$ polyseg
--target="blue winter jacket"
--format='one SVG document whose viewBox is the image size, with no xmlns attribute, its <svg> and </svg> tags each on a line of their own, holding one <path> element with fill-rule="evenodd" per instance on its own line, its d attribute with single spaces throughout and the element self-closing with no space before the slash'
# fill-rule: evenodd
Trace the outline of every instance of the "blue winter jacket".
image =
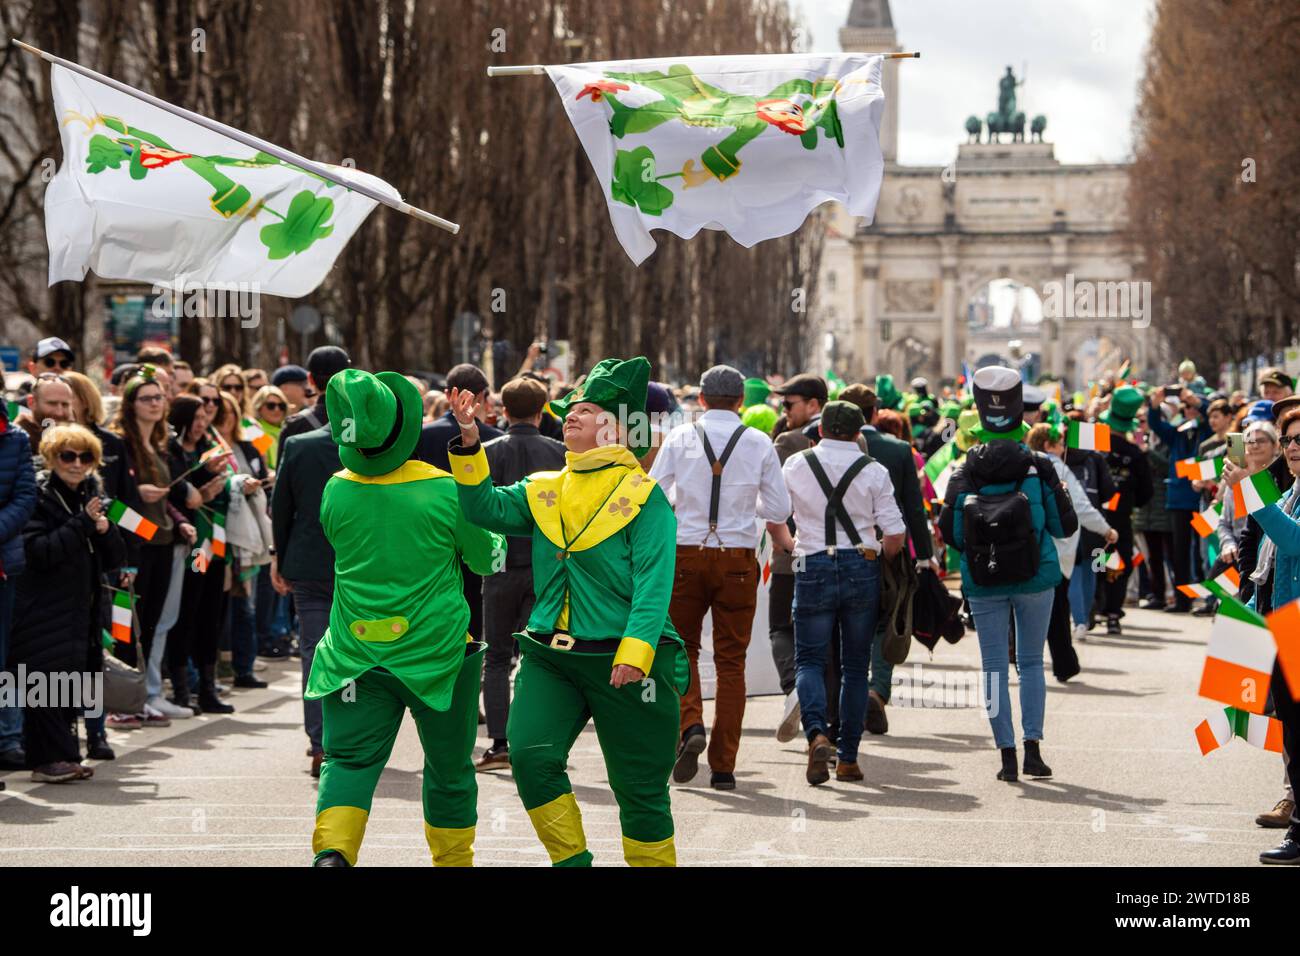
<svg viewBox="0 0 1300 956">
<path fill-rule="evenodd" d="M 1149 410 L 1148 421 L 1151 428 L 1165 445 L 1168 453 L 1169 463 L 1166 479 L 1166 510 L 1201 511 L 1201 494 L 1193 488 L 1190 479 L 1176 475 L 1177 461 L 1197 457 L 1199 445 L 1214 433 L 1204 417 L 1199 418 L 1196 429 L 1180 430 L 1165 420 L 1159 404 L 1153 403 Z M 1202 411 L 1209 404 L 1202 398 Z"/>
<path fill-rule="evenodd" d="M 1279 501 L 1256 512 L 1252 516 L 1259 524 L 1263 532 L 1276 546 L 1273 573 L 1272 607 L 1276 609 L 1300 597 L 1300 520 L 1300 515 L 1289 517 L 1282 511 L 1293 492 L 1293 488 L 1286 492 Z"/>
<path fill-rule="evenodd" d="M 0 573 L 12 578 L 22 571 L 25 565 L 22 531 L 35 510 L 37 496 L 29 436 L 21 429 L 9 423 L 0 410 L 0 467 Z"/>
<path fill-rule="evenodd" d="M 964 553 L 964 507 L 966 498 L 973 494 L 1000 494 L 1013 491 L 1019 481 L 1030 504 L 1032 526 L 1040 548 L 1039 566 L 1035 575 L 1026 581 L 1002 585 L 982 586 L 975 584 L 969 574 L 966 554 L 962 554 L 961 567 L 963 591 L 968 597 L 994 596 L 1037 592 L 1054 589 L 1061 580 L 1062 574 L 1053 538 L 1070 537 L 1078 527 L 1077 517 L 1067 491 L 1048 457 L 1033 452 L 1021 443 L 1008 440 L 994 440 L 974 447 L 968 452 L 950 478 L 940 519 L 940 529 L 944 540 Z"/>
</svg>

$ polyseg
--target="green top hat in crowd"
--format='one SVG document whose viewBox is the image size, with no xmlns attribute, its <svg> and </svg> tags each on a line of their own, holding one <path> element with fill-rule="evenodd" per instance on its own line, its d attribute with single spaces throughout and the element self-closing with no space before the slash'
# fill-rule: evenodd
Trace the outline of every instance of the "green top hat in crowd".
<svg viewBox="0 0 1300 956">
<path fill-rule="evenodd" d="M 386 371 L 374 374 L 351 367 L 331 376 L 326 389 L 326 406 L 332 438 L 339 446 L 340 461 L 349 470 L 365 476 L 379 476 L 395 470 L 407 460 L 416 447 L 421 433 L 423 412 L 422 400 L 417 389 L 406 377 L 396 372 Z"/>
<path fill-rule="evenodd" d="M 875 383 L 875 390 L 880 408 L 885 409 L 898 410 L 902 403 L 902 396 L 895 384 L 891 374 L 881 374 L 876 376 Z"/>
<path fill-rule="evenodd" d="M 1137 425 L 1136 414 L 1144 400 L 1142 392 L 1133 386 L 1122 386 L 1113 392 L 1109 408 L 1100 415 L 1099 420 L 1115 431 L 1124 434 L 1134 431 Z"/>
<path fill-rule="evenodd" d="M 747 409 L 765 403 L 771 392 L 771 388 L 763 379 L 751 377 L 744 380 L 743 407 Z"/>
</svg>

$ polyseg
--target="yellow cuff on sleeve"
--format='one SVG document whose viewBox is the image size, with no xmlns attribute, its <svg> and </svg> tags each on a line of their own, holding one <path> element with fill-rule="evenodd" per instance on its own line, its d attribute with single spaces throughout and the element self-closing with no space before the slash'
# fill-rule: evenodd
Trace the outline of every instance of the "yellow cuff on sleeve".
<svg viewBox="0 0 1300 956">
<path fill-rule="evenodd" d="M 649 674 L 654 660 L 655 648 L 647 642 L 631 637 L 625 637 L 621 640 L 613 661 L 613 666 L 624 664 L 633 666 L 641 670 L 645 676 Z"/>
<path fill-rule="evenodd" d="M 490 478 L 488 462 L 481 444 L 474 454 L 449 454 L 452 474 L 457 484 L 472 486 L 477 485 Z"/>
</svg>

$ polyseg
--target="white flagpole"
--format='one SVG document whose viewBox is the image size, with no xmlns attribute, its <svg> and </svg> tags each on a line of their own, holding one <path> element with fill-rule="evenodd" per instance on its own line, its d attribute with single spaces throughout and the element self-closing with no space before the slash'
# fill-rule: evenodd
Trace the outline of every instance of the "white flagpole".
<svg viewBox="0 0 1300 956">
<path fill-rule="evenodd" d="M 348 181 L 324 167 L 295 153 L 237 129 L 170 103 L 76 63 L 48 53 L 17 39 L 11 39 L 12 44 L 51 63 L 59 65 L 168 112 L 230 138 L 244 145 L 264 152 L 327 181 L 361 194 L 383 205 L 456 234 L 460 228 L 458 224 L 397 199 L 387 196 L 364 183 Z"/>
<path fill-rule="evenodd" d="M 547 66 L 535 64 L 533 65 L 505 66 L 487 66 L 487 73 L 488 77 L 507 76 L 536 75 L 544 74 Z M 897 59 L 920 58 L 920 52 L 881 53 L 883 59 Z M 816 54 L 797 54 L 801 56 L 816 56 Z"/>
</svg>

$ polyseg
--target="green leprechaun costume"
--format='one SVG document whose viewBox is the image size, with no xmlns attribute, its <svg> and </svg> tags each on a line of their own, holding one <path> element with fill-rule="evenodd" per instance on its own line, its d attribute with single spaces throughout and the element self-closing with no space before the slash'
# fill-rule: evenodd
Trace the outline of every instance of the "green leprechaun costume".
<svg viewBox="0 0 1300 956">
<path fill-rule="evenodd" d="M 461 558 L 477 573 L 488 574 L 505 554 L 501 537 L 465 522 L 449 474 L 426 463 L 409 459 L 421 433 L 422 405 L 417 390 L 401 374 L 347 369 L 331 378 L 326 393 L 328 417 L 344 468 L 329 479 L 322 496 L 321 525 L 336 554 L 334 596 L 329 625 L 316 650 L 305 697 L 323 700 L 323 759 L 313 845 L 317 865 L 355 865 L 375 790 L 407 708 L 412 712 L 424 751 L 423 802 L 425 833 L 435 865 L 471 865 L 476 818 L 477 785 L 471 755 L 476 732 L 483 644 L 470 641 L 460 568 Z"/>
<path fill-rule="evenodd" d="M 482 446 L 461 447 L 458 440 L 448 449 L 463 512 L 472 523 L 509 535 L 531 535 L 536 601 L 525 632 L 516 636 L 522 653 L 507 730 L 517 790 L 553 865 L 582 866 L 591 864 L 579 811 L 566 770 L 569 750 L 589 720 L 593 720 L 619 810 L 624 856 L 630 865 L 675 865 L 675 849 L 668 783 L 676 752 L 679 697 L 688 682 L 687 660 L 667 614 L 674 576 L 676 520 L 665 494 L 640 466 L 634 451 L 619 443 L 568 453 L 564 470 L 538 473 L 508 487 L 494 488 Z M 627 361 L 606 360 L 598 364 L 581 387 L 551 407 L 562 420 L 579 403 L 591 403 L 623 421 L 644 416 L 649 363 L 640 357 Z M 644 677 L 615 688 L 610 677 L 618 664 L 634 666 Z"/>
</svg>

